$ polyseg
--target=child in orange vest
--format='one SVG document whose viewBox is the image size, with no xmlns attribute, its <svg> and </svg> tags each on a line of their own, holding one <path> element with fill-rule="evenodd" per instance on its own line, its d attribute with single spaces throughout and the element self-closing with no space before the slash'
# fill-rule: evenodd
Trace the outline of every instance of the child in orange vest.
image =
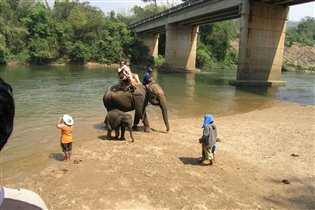
<svg viewBox="0 0 315 210">
<path fill-rule="evenodd" d="M 72 133 L 74 121 L 72 117 L 70 115 L 66 114 L 61 118 L 60 118 L 56 126 L 59 129 L 61 129 L 61 137 L 60 139 L 61 147 L 63 151 L 65 156 L 64 161 L 69 161 L 71 160 L 72 148 L 72 144 L 73 140 Z"/>
</svg>

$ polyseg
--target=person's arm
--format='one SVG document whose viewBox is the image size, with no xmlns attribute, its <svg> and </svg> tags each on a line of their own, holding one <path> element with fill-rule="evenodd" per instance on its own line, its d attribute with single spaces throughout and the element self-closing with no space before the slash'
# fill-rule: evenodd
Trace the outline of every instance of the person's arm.
<svg viewBox="0 0 315 210">
<path fill-rule="evenodd" d="M 125 64 L 124 69 L 127 75 L 132 76 L 131 69 L 126 65 Z"/>
<path fill-rule="evenodd" d="M 149 74 L 148 78 L 149 76 L 148 83 L 152 83 L 155 82 L 152 76 L 152 73 L 149 73 Z"/>
<path fill-rule="evenodd" d="M 213 124 L 211 124 L 209 128 L 209 132 L 208 145 L 212 147 L 216 144 L 217 135 L 216 126 Z"/>
<path fill-rule="evenodd" d="M 58 127 L 60 130 L 63 125 L 63 121 L 62 117 L 60 117 L 56 125 L 57 129 Z"/>
<path fill-rule="evenodd" d="M 213 123 L 213 128 L 215 139 L 217 139 L 217 128 Z"/>
<path fill-rule="evenodd" d="M 203 133 L 203 134 L 199 140 L 199 143 L 203 143 L 203 142 L 207 141 L 208 137 L 210 133 L 209 130 L 210 129 L 206 126 L 205 128 L 204 126 Z"/>
</svg>

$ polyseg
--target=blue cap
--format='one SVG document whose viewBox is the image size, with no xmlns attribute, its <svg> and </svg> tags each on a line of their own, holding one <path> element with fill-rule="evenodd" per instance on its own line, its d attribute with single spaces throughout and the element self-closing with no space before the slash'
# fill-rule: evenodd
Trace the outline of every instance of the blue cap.
<svg viewBox="0 0 315 210">
<path fill-rule="evenodd" d="M 204 116 L 204 121 L 202 127 L 203 128 L 214 121 L 214 119 L 212 115 L 210 114 L 208 114 Z"/>
</svg>

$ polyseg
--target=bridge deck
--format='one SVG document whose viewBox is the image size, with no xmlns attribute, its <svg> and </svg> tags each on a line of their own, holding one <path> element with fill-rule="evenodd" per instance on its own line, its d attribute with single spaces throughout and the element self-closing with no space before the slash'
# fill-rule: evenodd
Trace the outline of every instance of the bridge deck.
<svg viewBox="0 0 315 210">
<path fill-rule="evenodd" d="M 191 1 L 183 3 L 162 12 L 150 17 L 129 25 L 128 28 L 136 32 L 141 32 L 145 31 L 148 32 L 157 33 L 165 31 L 165 25 L 173 23 L 188 25 L 201 25 L 205 24 L 224 20 L 237 18 L 241 16 L 240 6 L 244 0 L 191 0 Z M 275 4 L 285 6 L 290 6 L 315 1 L 313 0 L 257 0 L 255 1 L 271 4 Z"/>
</svg>

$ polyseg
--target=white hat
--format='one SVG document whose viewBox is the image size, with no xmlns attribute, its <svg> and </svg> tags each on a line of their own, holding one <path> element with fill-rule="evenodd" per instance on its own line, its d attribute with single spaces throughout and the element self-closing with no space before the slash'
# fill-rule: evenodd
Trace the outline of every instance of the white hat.
<svg viewBox="0 0 315 210">
<path fill-rule="evenodd" d="M 65 124 L 70 126 L 74 124 L 74 120 L 73 119 L 70 115 L 66 114 L 64 115 L 63 116 L 63 120 L 65 123 Z"/>
</svg>

